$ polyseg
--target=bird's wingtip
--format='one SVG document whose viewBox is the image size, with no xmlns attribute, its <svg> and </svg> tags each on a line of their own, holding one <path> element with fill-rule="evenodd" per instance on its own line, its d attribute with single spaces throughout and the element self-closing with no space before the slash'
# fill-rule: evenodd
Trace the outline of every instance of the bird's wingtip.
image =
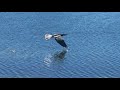
<svg viewBox="0 0 120 90">
<path fill-rule="evenodd" d="M 68 47 L 63 47 L 63 50 L 68 52 Z"/>
</svg>

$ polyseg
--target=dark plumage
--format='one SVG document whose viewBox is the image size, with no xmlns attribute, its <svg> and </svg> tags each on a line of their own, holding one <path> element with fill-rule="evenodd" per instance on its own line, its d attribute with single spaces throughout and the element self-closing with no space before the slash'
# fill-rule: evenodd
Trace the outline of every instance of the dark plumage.
<svg viewBox="0 0 120 90">
<path fill-rule="evenodd" d="M 55 34 L 53 35 L 47 34 L 45 38 L 47 39 L 45 40 L 47 40 L 54 37 L 57 43 L 58 43 L 62 46 L 66 48 L 67 48 L 67 46 L 63 38 L 61 37 L 66 35 L 68 34 Z"/>
<path fill-rule="evenodd" d="M 55 38 L 55 39 L 57 42 L 58 43 L 62 46 L 67 48 L 67 46 L 64 40 L 63 39 Z"/>
</svg>

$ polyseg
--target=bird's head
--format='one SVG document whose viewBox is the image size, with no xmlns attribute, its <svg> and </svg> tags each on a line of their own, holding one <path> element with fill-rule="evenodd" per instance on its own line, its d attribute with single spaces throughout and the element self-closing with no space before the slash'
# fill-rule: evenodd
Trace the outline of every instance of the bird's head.
<svg viewBox="0 0 120 90">
<path fill-rule="evenodd" d="M 45 34 L 45 39 L 48 40 L 52 38 L 52 35 L 50 34 Z"/>
</svg>

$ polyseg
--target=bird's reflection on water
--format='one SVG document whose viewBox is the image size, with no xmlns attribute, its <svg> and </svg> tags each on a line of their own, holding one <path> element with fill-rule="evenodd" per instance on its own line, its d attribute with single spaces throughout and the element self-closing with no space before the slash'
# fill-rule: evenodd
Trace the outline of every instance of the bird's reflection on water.
<svg viewBox="0 0 120 90">
<path fill-rule="evenodd" d="M 54 54 L 53 56 L 55 60 L 63 60 L 64 59 L 67 52 L 67 50 L 61 50 L 63 51 L 59 51 L 55 53 Z"/>
<path fill-rule="evenodd" d="M 46 64 L 49 68 L 52 63 L 58 61 L 56 62 L 63 61 L 65 58 L 65 56 L 67 52 L 67 50 L 63 49 L 62 51 L 58 51 L 53 54 L 54 55 L 50 54 L 46 55 L 44 59 L 45 66 Z"/>
</svg>

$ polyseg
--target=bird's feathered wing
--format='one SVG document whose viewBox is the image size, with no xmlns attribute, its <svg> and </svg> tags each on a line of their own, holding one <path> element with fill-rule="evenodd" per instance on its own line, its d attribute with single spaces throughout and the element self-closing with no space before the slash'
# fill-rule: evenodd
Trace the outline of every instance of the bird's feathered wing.
<svg viewBox="0 0 120 90">
<path fill-rule="evenodd" d="M 55 39 L 57 42 L 58 43 L 62 46 L 67 48 L 67 46 L 65 42 L 62 38 L 58 39 L 60 38 L 55 38 Z"/>
</svg>

